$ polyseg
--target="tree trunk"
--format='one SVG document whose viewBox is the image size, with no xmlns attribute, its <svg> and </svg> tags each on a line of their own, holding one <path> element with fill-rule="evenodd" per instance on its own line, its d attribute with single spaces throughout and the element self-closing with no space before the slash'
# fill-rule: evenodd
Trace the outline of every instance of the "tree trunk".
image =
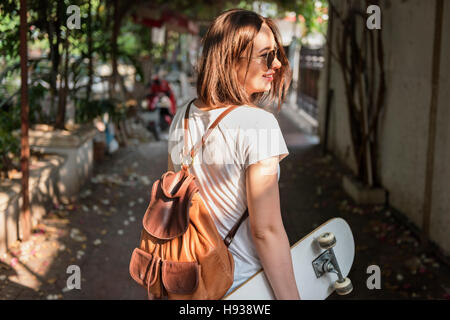
<svg viewBox="0 0 450 320">
<path fill-rule="evenodd" d="M 162 52 L 163 59 L 163 63 L 165 68 L 167 68 L 168 53 L 168 41 L 169 37 L 167 27 L 165 27 L 164 32 L 164 36 L 163 53 Z"/>
<path fill-rule="evenodd" d="M 115 90 L 116 82 L 118 73 L 117 62 L 117 41 L 119 33 L 120 27 L 120 18 L 118 5 L 118 0 L 114 0 L 113 5 L 113 28 L 111 48 L 112 70 L 112 75 L 110 85 L 111 85 L 110 90 L 110 96 L 113 97 Z"/>
<path fill-rule="evenodd" d="M 19 220 L 19 228 L 22 227 L 22 240 L 26 241 L 30 239 L 32 225 L 31 224 L 30 202 L 29 195 L 29 163 L 30 153 L 28 135 L 29 123 L 28 84 L 27 48 L 27 33 L 28 29 L 27 20 L 27 7 L 26 0 L 20 0 L 20 54 L 21 76 L 21 158 L 22 184 L 22 195 L 23 201 Z"/>
<path fill-rule="evenodd" d="M 145 82 L 146 83 L 151 83 L 152 77 L 153 58 L 152 54 L 153 46 L 153 33 L 152 35 L 153 28 L 150 28 L 149 41 L 149 62 L 148 75 L 144 75 L 144 77 L 148 76 L 148 77 Z M 145 70 L 145 68 L 142 69 Z"/>
<path fill-rule="evenodd" d="M 92 35 L 92 16 L 91 12 L 92 8 L 92 0 L 88 0 L 88 12 L 87 31 L 88 53 L 88 60 L 89 58 L 88 67 L 88 83 L 86 93 L 86 100 L 90 101 L 90 97 L 93 83 L 93 65 L 92 40 L 93 42 Z"/>
<path fill-rule="evenodd" d="M 57 87 L 56 83 L 57 73 L 59 61 L 59 56 L 58 47 L 54 43 L 54 37 L 55 29 L 53 21 L 49 20 L 48 23 L 48 37 L 50 49 L 50 58 L 51 62 L 50 77 L 50 92 L 51 96 L 50 109 L 53 113 L 55 99 L 57 92 Z"/>
<path fill-rule="evenodd" d="M 61 75 L 60 88 L 59 92 L 58 107 L 58 111 L 56 119 L 55 128 L 64 129 L 65 123 L 66 106 L 68 87 L 68 65 L 69 57 L 68 42 L 69 44 L 68 36 L 69 32 L 67 29 L 66 38 L 64 44 L 65 56 L 63 73 L 62 71 Z"/>
</svg>

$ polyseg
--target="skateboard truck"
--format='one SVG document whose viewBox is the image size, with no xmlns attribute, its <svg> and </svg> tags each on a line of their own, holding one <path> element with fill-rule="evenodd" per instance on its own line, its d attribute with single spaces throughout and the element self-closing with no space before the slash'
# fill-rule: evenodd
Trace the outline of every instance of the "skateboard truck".
<svg viewBox="0 0 450 320">
<path fill-rule="evenodd" d="M 345 278 L 343 277 L 336 258 L 333 248 L 336 243 L 336 238 L 331 232 L 327 232 L 322 234 L 317 240 L 321 248 L 326 250 L 312 262 L 313 268 L 315 272 L 317 279 L 327 273 L 337 273 L 338 279 L 334 284 L 334 288 L 339 295 L 345 295 L 350 293 L 353 289 L 352 283 L 349 278 Z"/>
</svg>

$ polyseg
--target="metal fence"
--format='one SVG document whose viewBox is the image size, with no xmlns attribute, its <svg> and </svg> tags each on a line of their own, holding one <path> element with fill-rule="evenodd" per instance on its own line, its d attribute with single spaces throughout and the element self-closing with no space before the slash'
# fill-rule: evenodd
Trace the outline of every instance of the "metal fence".
<svg viewBox="0 0 450 320">
<path fill-rule="evenodd" d="M 323 48 L 316 49 L 312 49 L 302 46 L 300 53 L 300 76 L 297 94 L 297 102 L 300 108 L 301 108 L 315 119 L 317 119 L 317 113 L 318 85 L 320 73 L 323 67 L 324 63 Z"/>
</svg>

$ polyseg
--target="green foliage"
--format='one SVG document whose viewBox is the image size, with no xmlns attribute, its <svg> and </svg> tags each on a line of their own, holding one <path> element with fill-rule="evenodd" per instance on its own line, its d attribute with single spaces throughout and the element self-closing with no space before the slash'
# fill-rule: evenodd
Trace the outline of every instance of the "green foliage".
<svg viewBox="0 0 450 320">
<path fill-rule="evenodd" d="M 19 157 L 20 149 L 20 140 L 14 136 L 13 132 L 21 128 L 21 114 L 20 101 L 16 95 L 13 99 L 10 99 L 8 103 L 2 105 L 0 112 L 0 171 L 8 171 L 12 166 L 11 158 Z M 38 123 L 48 123 L 45 116 L 42 112 L 42 108 L 40 102 L 47 90 L 45 87 L 38 83 L 29 88 L 29 120 L 31 125 Z M 0 94 L 0 101 L 5 101 L 6 97 Z"/>
<path fill-rule="evenodd" d="M 301 13 L 305 19 L 305 26 L 308 32 L 319 32 L 325 35 L 326 31 L 326 20 L 323 18 L 325 14 L 328 14 L 328 6 L 327 1 L 316 0 L 314 1 L 305 1 Z"/>
<path fill-rule="evenodd" d="M 301 22 L 306 30 L 305 35 L 312 32 L 319 32 L 325 35 L 327 27 L 327 19 L 324 19 L 324 15 L 328 14 L 328 0 L 278 0 L 277 2 L 280 4 L 281 8 L 287 11 L 295 12 L 297 15 L 301 15 L 303 17 Z"/>
<path fill-rule="evenodd" d="M 89 36 L 91 34 L 93 46 L 92 51 L 94 63 L 109 63 L 111 59 L 111 40 L 114 21 L 112 0 L 27 0 L 29 50 L 41 49 L 43 54 L 43 61 L 32 66 L 30 78 L 30 119 L 52 124 L 52 115 L 43 114 L 40 104 L 45 95 L 57 96 L 58 85 L 56 81 L 61 75 L 64 58 L 64 43 L 67 37 L 70 57 L 69 70 L 70 87 L 69 97 L 76 101 L 76 121 L 84 122 L 103 111 L 105 102 L 80 100 L 88 76 Z M 144 56 L 151 56 L 154 66 L 163 63 L 164 45 L 150 44 L 150 28 L 134 23 L 130 17 L 134 7 L 142 5 L 143 1 L 131 0 L 118 0 L 121 10 L 125 12 L 118 39 L 118 61 L 135 66 L 138 81 L 145 80 L 139 60 Z M 20 82 L 18 69 L 19 39 L 19 0 L 1 0 L 0 5 L 0 78 L 1 88 L 0 93 L 7 97 L 16 93 Z M 155 6 L 182 13 L 193 19 L 210 20 L 226 9 L 235 7 L 253 10 L 256 2 L 252 0 L 230 0 L 216 1 L 194 0 L 152 0 Z M 302 15 L 307 32 L 325 32 L 326 24 L 323 17 L 327 12 L 327 0 L 275 0 L 257 2 L 262 6 L 273 8 L 270 12 L 277 12 L 280 18 L 287 11 L 293 11 Z M 81 17 L 81 29 L 68 30 L 66 26 L 67 15 L 66 10 L 69 5 L 76 5 L 80 7 Z M 170 34 L 167 49 L 169 56 L 176 47 L 178 39 L 176 34 Z M 89 34 L 88 18 L 89 2 L 91 6 L 91 22 Z M 121 113 L 114 109 L 113 115 L 118 117 Z"/>
<path fill-rule="evenodd" d="M 12 97 L 6 89 L 0 95 L 0 99 L 2 106 L 0 109 L 0 171 L 6 172 L 13 167 L 12 158 L 19 158 L 20 148 L 20 142 L 18 138 L 13 135 L 13 132 L 21 128 L 21 111 L 19 95 L 21 91 L 17 91 Z M 28 95 L 29 105 L 29 121 L 31 125 L 38 123 L 50 123 L 49 119 L 42 111 L 41 101 L 47 91 L 47 89 L 41 84 L 37 82 L 30 86 Z"/>
<path fill-rule="evenodd" d="M 75 120 L 78 123 L 85 123 L 90 121 L 114 108 L 114 104 L 109 100 L 88 100 L 84 99 L 76 99 L 75 102 L 76 107 Z"/>
<path fill-rule="evenodd" d="M 5 0 L 0 3 L 0 57 L 2 57 L 2 60 L 10 61 L 14 60 L 18 57 L 19 53 L 19 27 L 20 23 L 19 10 L 19 5 L 18 1 L 12 0 Z"/>
<path fill-rule="evenodd" d="M 29 116 L 29 120 L 31 124 L 44 123 L 51 123 L 52 118 L 43 113 L 42 106 L 42 100 L 47 92 L 48 90 L 40 83 L 38 82 L 29 88 L 29 105 L 30 111 Z M 16 108 L 20 108 L 19 104 Z"/>
<path fill-rule="evenodd" d="M 0 125 L 0 172 L 6 172 L 13 168 L 12 162 L 12 158 L 18 157 L 20 150 L 20 145 L 19 140 L 10 133 L 11 132 L 5 131 Z"/>
<path fill-rule="evenodd" d="M 14 104 L 10 103 L 4 105 L 0 110 L 0 171 L 7 172 L 11 167 L 11 158 L 18 155 L 20 151 L 20 147 L 19 140 L 12 135 L 13 130 L 20 128 L 20 108 L 14 107 Z M 4 97 L 0 95 L 0 99 L 4 101 Z"/>
<path fill-rule="evenodd" d="M 76 99 L 75 102 L 77 107 L 76 112 L 75 118 L 77 123 L 85 123 L 90 121 L 107 113 L 110 117 L 112 121 L 116 121 L 123 120 L 126 116 L 125 112 L 126 110 L 121 104 L 116 101 L 109 99 L 90 100 L 82 99 Z"/>
</svg>

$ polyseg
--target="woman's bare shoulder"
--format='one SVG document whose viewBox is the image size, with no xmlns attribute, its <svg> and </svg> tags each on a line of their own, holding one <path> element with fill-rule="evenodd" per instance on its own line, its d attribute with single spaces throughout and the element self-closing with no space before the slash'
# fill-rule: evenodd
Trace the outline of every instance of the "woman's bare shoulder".
<svg viewBox="0 0 450 320">
<path fill-rule="evenodd" d="M 251 127 L 269 124 L 276 120 L 274 114 L 271 112 L 262 108 L 249 106 L 247 105 L 243 105 L 232 111 L 234 112 L 237 111 L 233 118 L 238 119 L 240 123 L 244 124 L 245 126 L 249 126 Z"/>
</svg>

